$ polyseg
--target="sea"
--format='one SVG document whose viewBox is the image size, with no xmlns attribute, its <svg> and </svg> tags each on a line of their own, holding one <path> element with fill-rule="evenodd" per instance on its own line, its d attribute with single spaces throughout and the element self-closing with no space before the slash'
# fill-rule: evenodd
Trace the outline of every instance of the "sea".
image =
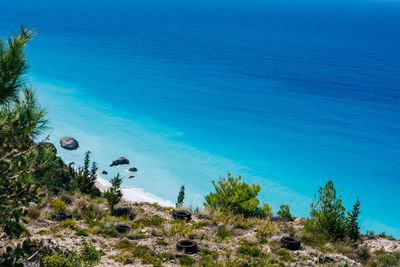
<svg viewBox="0 0 400 267">
<path fill-rule="evenodd" d="M 214 189 L 211 181 L 231 173 L 235 176 L 241 175 L 244 182 L 261 184 L 260 201 L 270 203 L 277 213 L 281 204 L 289 204 L 293 215 L 307 217 L 315 194 L 331 178 L 346 207 L 350 211 L 358 196 L 361 203 L 360 225 L 363 232 L 370 230 L 400 236 L 400 1 L 370 0 L 185 0 L 34 0 L 0 0 L 0 36 L 6 40 L 11 33 L 18 33 L 22 24 L 34 30 L 37 34 L 27 47 L 27 59 L 31 67 L 26 75 L 27 84 L 34 88 L 41 104 L 48 109 L 49 128 L 41 138 L 55 143 L 59 154 L 66 161 L 81 165 L 86 151 L 91 151 L 91 159 L 99 164 L 99 181 L 105 184 L 119 172 L 124 178 L 124 196 L 134 201 L 156 202 L 166 206 L 174 204 L 181 185 L 185 186 L 185 206 L 202 209 L 205 195 Z M 63 136 L 73 136 L 81 146 L 73 151 L 62 149 L 58 139 Z M 112 161 L 121 156 L 128 158 L 131 165 L 109 167 Z M 137 173 L 128 172 L 129 167 L 137 167 Z M 109 175 L 101 175 L 104 169 Z"/>
</svg>

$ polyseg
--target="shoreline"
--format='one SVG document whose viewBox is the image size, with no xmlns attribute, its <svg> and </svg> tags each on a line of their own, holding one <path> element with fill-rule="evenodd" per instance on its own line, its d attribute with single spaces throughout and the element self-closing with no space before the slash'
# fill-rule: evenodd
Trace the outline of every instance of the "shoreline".
<svg viewBox="0 0 400 267">
<path fill-rule="evenodd" d="M 127 201 L 134 202 L 156 203 L 161 206 L 166 207 L 174 207 L 174 205 L 171 201 L 163 199 L 149 192 L 145 192 L 142 188 L 130 187 L 122 187 L 123 199 Z M 111 185 L 109 181 L 98 175 L 97 176 L 97 177 L 95 185 L 103 194 L 109 187 L 110 189 Z"/>
</svg>

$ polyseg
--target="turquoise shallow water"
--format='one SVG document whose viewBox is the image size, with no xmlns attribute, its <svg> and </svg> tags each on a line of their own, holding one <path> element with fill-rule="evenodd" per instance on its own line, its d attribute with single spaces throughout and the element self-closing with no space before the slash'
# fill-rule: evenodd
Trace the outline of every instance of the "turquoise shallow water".
<svg viewBox="0 0 400 267">
<path fill-rule="evenodd" d="M 259 183 L 263 186 L 261 199 L 272 203 L 276 211 L 281 203 L 289 203 L 297 216 L 306 216 L 314 193 L 329 179 L 333 179 L 348 208 L 360 197 L 362 228 L 388 232 L 400 236 L 400 221 L 398 196 L 400 165 L 400 90 L 400 56 L 398 49 L 400 42 L 400 2 L 362 1 L 297 2 L 293 1 L 247 2 L 167 2 L 122 0 L 112 1 L 100 0 L 95 5 L 90 1 L 0 1 L 0 34 L 5 37 L 10 30 L 17 30 L 21 23 L 34 27 L 38 33 L 28 50 L 32 68 L 29 75 L 44 104 L 49 107 L 52 129 L 48 132 L 55 143 L 61 135 L 76 136 L 82 146 L 75 152 L 59 151 L 66 160 L 79 162 L 86 150 L 91 150 L 101 169 L 108 169 L 109 162 L 123 154 L 139 169 L 135 180 L 126 180 L 124 186 L 144 189 L 130 193 L 174 202 L 180 185 L 185 184 L 187 191 L 186 205 L 201 206 L 203 197 L 211 188 L 210 180 L 231 172 L 242 175 L 246 181 Z M 111 174 L 120 171 L 128 177 L 124 167 L 111 170 Z"/>
</svg>

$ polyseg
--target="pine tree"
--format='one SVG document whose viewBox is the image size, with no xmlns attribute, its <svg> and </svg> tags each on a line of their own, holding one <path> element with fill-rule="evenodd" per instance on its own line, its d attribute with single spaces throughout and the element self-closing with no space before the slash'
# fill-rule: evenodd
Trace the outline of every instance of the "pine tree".
<svg viewBox="0 0 400 267">
<path fill-rule="evenodd" d="M 119 203 L 122 197 L 121 187 L 122 181 L 122 177 L 121 179 L 120 174 L 118 174 L 113 178 L 110 180 L 112 186 L 104 194 L 104 196 L 107 200 L 110 207 L 111 214 L 113 214 L 115 205 Z"/>
<path fill-rule="evenodd" d="M 348 237 L 354 240 L 356 240 L 360 239 L 360 228 L 357 221 L 358 220 L 358 216 L 360 212 L 360 202 L 358 196 L 355 204 L 354 204 L 352 212 L 349 212 L 347 218 L 346 233 Z"/>
<path fill-rule="evenodd" d="M 184 185 L 182 185 L 179 192 L 177 199 L 176 207 L 179 208 L 183 206 L 183 203 L 185 195 L 185 189 Z"/>
<path fill-rule="evenodd" d="M 85 194 L 90 194 L 94 191 L 95 185 L 95 181 L 97 177 L 96 174 L 97 170 L 98 170 L 96 162 L 92 162 L 92 167 L 89 171 L 90 161 L 90 150 L 85 153 L 84 165 L 82 169 L 82 167 L 78 168 L 78 169 L 75 180 L 76 186 L 78 190 Z"/>
<path fill-rule="evenodd" d="M 320 188 L 318 192 L 319 196 L 314 198 L 313 202 L 311 206 L 310 216 L 309 220 L 305 224 L 305 230 L 314 233 L 318 233 L 324 235 L 326 239 L 334 241 L 340 239 L 342 239 L 345 235 L 346 229 L 346 225 L 345 208 L 342 204 L 342 200 L 340 196 L 337 199 L 336 194 L 336 190 L 332 181 L 333 180 L 329 180 L 325 186 Z"/>
</svg>

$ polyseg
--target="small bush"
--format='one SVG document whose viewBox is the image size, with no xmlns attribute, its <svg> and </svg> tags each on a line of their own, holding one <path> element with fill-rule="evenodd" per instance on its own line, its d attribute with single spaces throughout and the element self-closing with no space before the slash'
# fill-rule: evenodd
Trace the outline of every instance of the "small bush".
<svg viewBox="0 0 400 267">
<path fill-rule="evenodd" d="M 128 240 L 122 240 L 112 246 L 118 249 L 130 249 L 134 247 L 134 244 Z"/>
<path fill-rule="evenodd" d="M 190 257 L 185 255 L 184 256 L 180 256 L 178 259 L 180 264 L 183 266 L 192 266 L 194 264 L 194 260 Z"/>
<path fill-rule="evenodd" d="M 62 221 L 60 225 L 60 227 L 65 229 L 67 228 L 71 229 L 75 229 L 76 222 L 77 221 L 68 219 L 63 221 Z"/>
<path fill-rule="evenodd" d="M 124 264 L 133 264 L 135 261 L 135 257 L 131 252 L 127 251 L 124 251 L 117 255 L 116 254 L 115 260 Z"/>
<path fill-rule="evenodd" d="M 289 251 L 288 253 L 288 251 L 284 249 L 280 249 L 277 253 L 282 261 L 286 262 L 290 261 L 294 261 L 294 259 L 290 253 Z"/>
<path fill-rule="evenodd" d="M 163 239 L 159 239 L 158 241 L 157 239 L 157 244 L 161 246 L 167 246 L 170 244 L 168 242 Z"/>
<path fill-rule="evenodd" d="M 101 250 L 97 250 L 92 244 L 85 242 L 84 241 L 83 246 L 81 253 L 81 257 L 82 261 L 90 265 L 99 262 L 102 255 L 104 255 L 104 254 Z"/>
<path fill-rule="evenodd" d="M 182 185 L 179 192 L 177 199 L 176 207 L 179 208 L 181 208 L 183 205 L 183 203 L 185 195 L 185 189 L 184 185 Z"/>
<path fill-rule="evenodd" d="M 89 235 L 88 234 L 86 230 L 84 229 L 78 229 L 75 234 L 77 236 L 81 236 L 85 237 Z"/>
<path fill-rule="evenodd" d="M 112 186 L 104 193 L 104 197 L 105 197 L 110 207 L 111 214 L 113 214 L 115 205 L 119 203 L 122 197 L 122 193 L 121 189 L 122 179 L 120 176 L 120 174 L 118 174 L 113 178 L 110 180 Z"/>
<path fill-rule="evenodd" d="M 28 212 L 27 214 L 29 218 L 34 219 L 36 219 L 40 217 L 41 211 L 39 206 L 38 205 L 34 205 L 34 206 L 29 207 Z"/>
<path fill-rule="evenodd" d="M 54 212 L 60 213 L 61 212 L 65 212 L 67 211 L 66 208 L 65 202 L 60 199 L 55 199 L 57 200 L 52 201 L 51 206 Z"/>
<path fill-rule="evenodd" d="M 221 225 L 223 226 L 219 226 L 217 230 L 216 236 L 221 239 L 223 240 L 224 239 L 228 237 L 231 237 L 232 235 L 233 234 L 229 231 L 228 230 L 225 225 Z"/>
<path fill-rule="evenodd" d="M 249 242 L 245 240 L 243 240 L 242 239 L 241 244 L 237 250 L 237 254 L 243 256 L 245 256 L 258 257 L 262 255 L 261 249 L 255 245 L 247 243 Z"/>
<path fill-rule="evenodd" d="M 280 217 L 288 220 L 292 220 L 293 218 L 290 212 L 290 206 L 285 204 L 283 204 L 280 206 L 280 210 L 277 213 Z"/>
<path fill-rule="evenodd" d="M 80 256 L 75 252 L 73 251 L 65 255 L 61 253 L 60 252 L 52 255 L 46 256 L 43 258 L 43 262 L 45 266 L 58 267 L 66 267 L 64 266 L 71 267 L 78 267 L 82 266 Z"/>
<path fill-rule="evenodd" d="M 212 181 L 216 192 L 215 193 L 211 193 L 205 197 L 206 202 L 204 203 L 205 207 L 224 212 L 232 212 L 236 214 L 241 214 L 247 217 L 255 216 L 262 217 L 271 216 L 272 212 L 272 208 L 268 204 L 264 204 L 262 207 L 258 207 L 260 202 L 257 197 L 258 194 L 261 189 L 261 186 L 256 184 L 250 185 L 245 182 L 241 182 L 242 177 L 240 176 L 236 178 L 229 173 L 227 178 L 220 178 L 219 182 Z"/>
</svg>

